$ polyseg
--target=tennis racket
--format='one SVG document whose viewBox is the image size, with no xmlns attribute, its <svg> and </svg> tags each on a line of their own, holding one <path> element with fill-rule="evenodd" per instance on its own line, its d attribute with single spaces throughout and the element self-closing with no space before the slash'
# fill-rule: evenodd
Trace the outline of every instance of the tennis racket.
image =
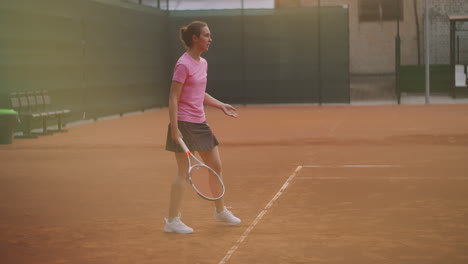
<svg viewBox="0 0 468 264">
<path fill-rule="evenodd" d="M 203 163 L 192 154 L 185 144 L 181 137 L 178 141 L 180 145 L 186 154 L 188 159 L 188 163 L 189 167 L 188 172 L 188 176 L 190 183 L 197 194 L 203 198 L 208 200 L 213 201 L 221 199 L 224 195 L 225 191 L 225 187 L 221 177 L 218 173 L 208 166 Z M 197 163 L 191 164 L 193 159 Z"/>
</svg>

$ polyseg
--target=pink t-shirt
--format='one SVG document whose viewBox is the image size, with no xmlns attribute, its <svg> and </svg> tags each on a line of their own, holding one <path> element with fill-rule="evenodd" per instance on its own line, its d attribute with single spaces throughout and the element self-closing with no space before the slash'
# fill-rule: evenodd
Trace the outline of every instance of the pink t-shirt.
<svg viewBox="0 0 468 264">
<path fill-rule="evenodd" d="M 179 59 L 174 69 L 173 80 L 184 84 L 178 103 L 178 120 L 194 123 L 201 123 L 205 121 L 205 115 L 203 103 L 206 89 L 207 79 L 207 70 L 208 66 L 207 61 L 203 58 L 197 61 L 191 57 L 188 53 L 184 53 Z"/>
</svg>

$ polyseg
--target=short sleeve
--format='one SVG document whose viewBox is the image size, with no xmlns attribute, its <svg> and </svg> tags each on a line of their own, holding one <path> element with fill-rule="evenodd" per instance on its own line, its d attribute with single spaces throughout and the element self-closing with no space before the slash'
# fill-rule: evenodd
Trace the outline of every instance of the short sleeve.
<svg viewBox="0 0 468 264">
<path fill-rule="evenodd" d="M 172 80 L 182 83 L 186 83 L 185 82 L 188 76 L 188 70 L 186 66 L 182 64 L 177 64 L 174 70 L 174 72 Z"/>
</svg>

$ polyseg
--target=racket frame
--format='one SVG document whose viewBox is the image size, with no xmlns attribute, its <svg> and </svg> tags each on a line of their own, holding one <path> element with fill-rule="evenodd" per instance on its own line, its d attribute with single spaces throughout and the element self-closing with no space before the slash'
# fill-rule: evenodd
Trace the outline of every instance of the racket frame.
<svg viewBox="0 0 468 264">
<path fill-rule="evenodd" d="M 187 156 L 189 169 L 188 170 L 188 177 L 189 181 L 192 186 L 192 187 L 199 196 L 207 200 L 214 201 L 221 199 L 224 196 L 225 192 L 225 186 L 223 181 L 220 175 L 213 169 L 205 164 L 196 157 L 188 148 L 181 137 L 178 140 L 179 145 L 180 145 Z M 206 196 L 202 194 L 192 182 L 191 173 L 194 168 L 198 167 L 199 166 L 204 167 L 211 171 L 218 179 L 219 183 L 220 183 L 222 188 L 222 192 L 220 196 L 215 198 L 211 198 Z M 190 157 L 192 157 L 199 164 L 195 164 L 193 166 Z"/>
</svg>

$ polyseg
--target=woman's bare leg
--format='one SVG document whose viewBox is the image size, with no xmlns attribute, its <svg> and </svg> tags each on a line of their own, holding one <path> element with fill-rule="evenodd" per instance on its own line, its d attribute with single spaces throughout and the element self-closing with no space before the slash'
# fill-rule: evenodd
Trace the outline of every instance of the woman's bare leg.
<svg viewBox="0 0 468 264">
<path fill-rule="evenodd" d="M 187 158 L 185 153 L 175 153 L 175 155 L 178 167 L 178 172 L 174 181 L 171 187 L 170 201 L 169 214 L 169 219 L 168 217 L 169 223 L 174 218 L 178 217 L 180 210 L 181 205 L 187 183 L 188 175 L 188 163 Z"/>
</svg>

